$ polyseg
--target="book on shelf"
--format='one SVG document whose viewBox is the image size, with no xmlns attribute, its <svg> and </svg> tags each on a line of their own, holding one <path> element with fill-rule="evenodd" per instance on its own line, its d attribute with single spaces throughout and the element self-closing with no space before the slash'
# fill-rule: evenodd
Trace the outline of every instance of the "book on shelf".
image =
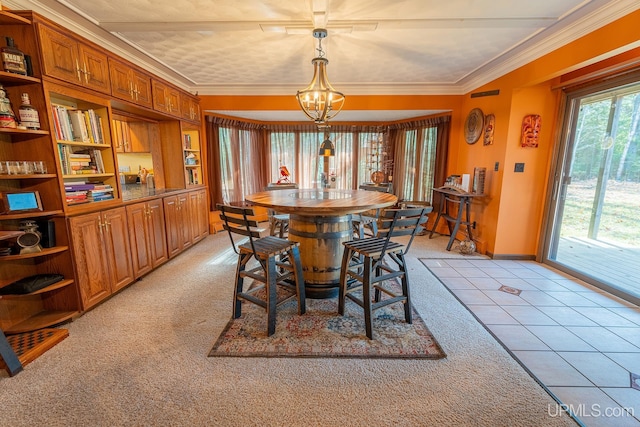
<svg viewBox="0 0 640 427">
<path fill-rule="evenodd" d="M 67 141 L 102 144 L 104 140 L 103 124 L 101 116 L 96 113 L 93 109 L 82 110 L 67 106 L 55 104 L 51 106 L 54 119 L 55 134 L 57 139 L 63 141 Z"/>
<path fill-rule="evenodd" d="M 59 156 L 63 173 L 63 175 L 92 174 L 105 173 L 104 164 L 100 150 L 96 149 L 89 149 L 82 147 L 74 147 L 64 144 L 58 144 Z"/>
</svg>

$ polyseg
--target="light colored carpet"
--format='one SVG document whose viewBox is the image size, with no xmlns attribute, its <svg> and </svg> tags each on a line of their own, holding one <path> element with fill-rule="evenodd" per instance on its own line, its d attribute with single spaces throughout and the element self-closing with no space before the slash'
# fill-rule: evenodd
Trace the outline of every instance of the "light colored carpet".
<svg viewBox="0 0 640 427">
<path fill-rule="evenodd" d="M 235 258 L 226 235 L 221 233 L 208 238 L 67 326 L 71 335 L 12 378 L 0 373 L 0 426 L 423 426 L 570 426 L 576 424 L 567 416 L 552 417 L 557 408 L 554 401 L 417 259 L 421 257 L 461 257 L 458 253 L 444 251 L 448 238 L 417 237 L 409 261 L 414 305 L 448 356 L 439 360 L 251 358 L 211 358 L 206 356 L 230 317 Z"/>
</svg>

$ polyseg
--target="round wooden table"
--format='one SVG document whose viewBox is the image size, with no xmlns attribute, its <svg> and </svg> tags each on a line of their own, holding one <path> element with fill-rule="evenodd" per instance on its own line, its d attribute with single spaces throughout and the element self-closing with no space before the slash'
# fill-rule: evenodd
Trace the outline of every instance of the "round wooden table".
<svg viewBox="0 0 640 427">
<path fill-rule="evenodd" d="M 390 206 L 397 202 L 397 197 L 391 194 L 374 191 L 356 190 L 343 190 L 327 189 L 323 190 L 307 189 L 268 191 L 252 194 L 246 197 L 246 201 L 258 206 L 269 208 L 281 213 L 290 214 L 289 227 L 289 239 L 300 243 L 300 249 L 306 287 L 306 296 L 310 298 L 328 298 L 337 296 L 343 250 L 342 243 L 352 239 L 352 214 Z"/>
</svg>

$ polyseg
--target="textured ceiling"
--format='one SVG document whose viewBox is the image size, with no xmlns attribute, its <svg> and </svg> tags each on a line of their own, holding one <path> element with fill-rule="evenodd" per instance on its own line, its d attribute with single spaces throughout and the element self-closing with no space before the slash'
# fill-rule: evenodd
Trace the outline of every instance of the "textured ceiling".
<svg viewBox="0 0 640 427">
<path fill-rule="evenodd" d="M 309 83 L 312 73 L 311 59 L 316 55 L 317 40 L 312 37 L 311 31 L 315 26 L 328 28 L 328 37 L 321 43 L 329 61 L 328 74 L 333 86 L 347 95 L 354 94 L 459 94 L 466 93 L 572 40 L 640 7 L 639 0 L 403 0 L 81 0 L 4 0 L 4 5 L 16 9 L 32 9 L 45 15 L 188 90 L 202 94 L 293 94 Z"/>
</svg>

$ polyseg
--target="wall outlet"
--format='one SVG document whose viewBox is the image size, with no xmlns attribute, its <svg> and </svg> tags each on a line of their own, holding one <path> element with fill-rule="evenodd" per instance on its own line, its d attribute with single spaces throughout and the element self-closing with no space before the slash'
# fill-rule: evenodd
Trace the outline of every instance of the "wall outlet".
<svg viewBox="0 0 640 427">
<path fill-rule="evenodd" d="M 515 172 L 524 172 L 524 168 L 525 164 L 523 163 L 515 163 L 514 173 Z"/>
<path fill-rule="evenodd" d="M 499 163 L 500 162 L 496 161 L 494 167 L 494 171 L 499 171 Z"/>
</svg>

